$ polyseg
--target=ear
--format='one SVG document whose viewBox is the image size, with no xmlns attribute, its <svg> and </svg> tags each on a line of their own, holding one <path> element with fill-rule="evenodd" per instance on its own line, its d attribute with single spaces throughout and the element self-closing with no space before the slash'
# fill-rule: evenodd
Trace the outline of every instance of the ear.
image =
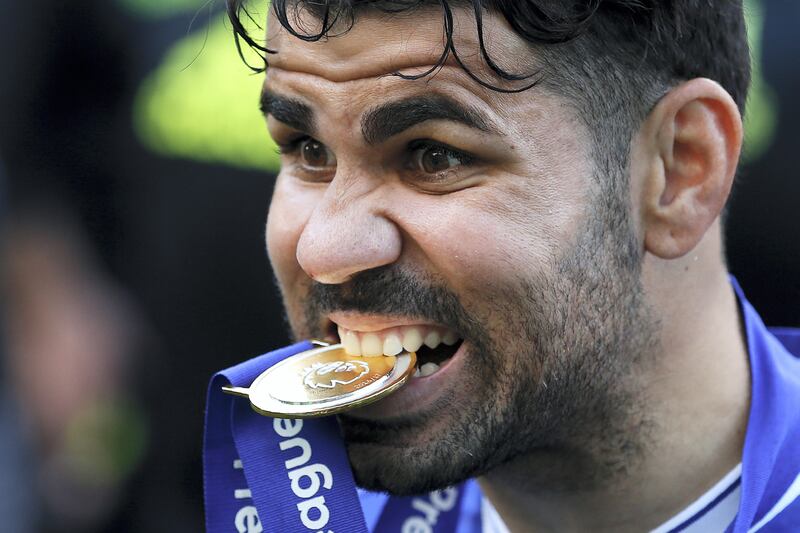
<svg viewBox="0 0 800 533">
<path fill-rule="evenodd" d="M 742 120 L 737 106 L 729 94 L 717 83 L 707 79 L 699 78 L 685 82 L 669 91 L 649 114 L 640 130 L 633 156 L 638 160 L 632 168 L 641 169 L 635 178 L 640 180 L 640 210 L 644 232 L 644 246 L 648 252 L 665 259 L 679 258 L 694 249 L 721 212 L 728 197 L 737 167 L 742 139 Z"/>
</svg>

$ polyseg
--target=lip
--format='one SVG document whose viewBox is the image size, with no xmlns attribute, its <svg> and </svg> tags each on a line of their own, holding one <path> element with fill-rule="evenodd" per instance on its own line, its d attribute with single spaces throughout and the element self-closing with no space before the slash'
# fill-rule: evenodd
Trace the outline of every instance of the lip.
<svg viewBox="0 0 800 533">
<path fill-rule="evenodd" d="M 355 312 L 334 312 L 329 314 L 327 318 L 336 325 L 348 330 L 363 332 L 376 332 L 395 327 L 408 326 L 420 326 L 445 327 L 440 324 L 416 318 L 401 317 L 385 315 L 363 314 Z"/>
<path fill-rule="evenodd" d="M 456 385 L 458 377 L 463 370 L 469 347 L 467 341 L 462 341 L 458 349 L 435 374 L 424 377 L 412 378 L 402 387 L 398 391 L 379 401 L 346 413 L 352 418 L 371 419 L 388 419 L 408 416 L 427 411 Z"/>
</svg>

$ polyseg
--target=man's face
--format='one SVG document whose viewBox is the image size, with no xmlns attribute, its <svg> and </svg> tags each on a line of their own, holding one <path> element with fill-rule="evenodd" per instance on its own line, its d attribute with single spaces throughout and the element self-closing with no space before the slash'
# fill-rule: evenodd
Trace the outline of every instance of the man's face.
<svg viewBox="0 0 800 533">
<path fill-rule="evenodd" d="M 430 351 L 427 357 L 441 362 L 438 372 L 418 378 L 385 400 L 340 417 L 356 479 L 364 487 L 413 494 L 441 487 L 520 461 L 532 462 L 541 474 L 530 482 L 548 486 L 574 484 L 575 469 L 600 457 L 609 470 L 623 469 L 624 455 L 636 447 L 629 439 L 631 416 L 630 364 L 651 340 L 638 282 L 640 248 L 630 224 L 627 189 L 609 185 L 626 181 L 594 165 L 589 133 L 565 99 L 538 87 L 516 95 L 484 89 L 457 66 L 449 63 L 434 75 L 413 82 L 390 75 L 398 70 L 411 75 L 429 70 L 441 54 L 442 30 L 436 11 L 398 17 L 361 16 L 350 32 L 312 44 L 292 37 L 271 18 L 267 45 L 274 50 L 264 87 L 270 134 L 282 148 L 282 164 L 269 213 L 266 242 L 295 337 L 320 338 L 343 327 L 364 344 L 417 329 L 423 337 L 432 331 L 460 338 L 455 351 Z M 483 23 L 492 56 L 508 69 L 530 68 L 531 49 L 502 21 L 493 16 Z M 458 51 L 476 73 L 492 81 L 477 54 L 474 20 L 458 11 L 454 37 Z"/>
</svg>

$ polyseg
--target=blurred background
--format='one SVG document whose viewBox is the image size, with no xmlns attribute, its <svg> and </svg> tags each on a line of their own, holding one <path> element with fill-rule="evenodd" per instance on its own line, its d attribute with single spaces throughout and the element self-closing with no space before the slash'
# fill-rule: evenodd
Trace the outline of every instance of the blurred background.
<svg viewBox="0 0 800 533">
<path fill-rule="evenodd" d="M 214 371 L 287 342 L 281 309 L 264 249 L 263 228 L 278 158 L 256 106 L 261 79 L 241 64 L 219 1 L 175 0 L 1 1 L 0 6 L 0 303 L 0 473 L 0 514 L 3 532 L 195 532 L 203 530 L 201 452 L 203 413 L 207 380 Z M 752 0 L 746 3 L 756 70 L 746 121 L 747 149 L 731 205 L 727 227 L 730 266 L 769 325 L 800 325 L 800 182 L 795 162 L 800 143 L 800 77 L 800 41 L 796 37 L 800 3 L 793 0 Z"/>
</svg>

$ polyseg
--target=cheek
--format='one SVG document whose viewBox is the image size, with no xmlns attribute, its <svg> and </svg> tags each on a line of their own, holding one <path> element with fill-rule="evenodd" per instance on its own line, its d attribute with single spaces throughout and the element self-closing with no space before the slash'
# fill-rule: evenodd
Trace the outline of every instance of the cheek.
<svg viewBox="0 0 800 533">
<path fill-rule="evenodd" d="M 313 191 L 298 189 L 286 183 L 287 180 L 279 179 L 273 195 L 268 214 L 266 232 L 266 241 L 269 258 L 282 289 L 285 293 L 297 280 L 297 277 L 302 275 L 302 271 L 297 261 L 296 256 L 297 243 L 315 205 L 317 194 Z"/>
<path fill-rule="evenodd" d="M 581 209 L 566 209 L 567 202 L 556 202 L 552 195 L 540 191 L 535 194 L 513 188 L 501 192 L 477 191 L 474 197 L 463 196 L 450 206 L 441 206 L 431 212 L 430 216 L 417 218 L 414 230 L 415 237 L 422 252 L 453 288 L 465 296 L 470 294 L 483 295 L 495 288 L 513 286 L 522 279 L 536 277 L 549 271 L 574 236 L 577 221 L 581 215 Z"/>
<path fill-rule="evenodd" d="M 302 305 L 311 279 L 304 273 L 296 258 L 297 243 L 304 228 L 318 199 L 318 191 L 295 187 L 285 181 L 278 180 L 271 203 L 267 220 L 266 237 L 268 254 L 283 297 L 284 306 L 293 332 L 296 339 L 309 338 L 313 335 L 311 329 L 306 323 Z"/>
</svg>

